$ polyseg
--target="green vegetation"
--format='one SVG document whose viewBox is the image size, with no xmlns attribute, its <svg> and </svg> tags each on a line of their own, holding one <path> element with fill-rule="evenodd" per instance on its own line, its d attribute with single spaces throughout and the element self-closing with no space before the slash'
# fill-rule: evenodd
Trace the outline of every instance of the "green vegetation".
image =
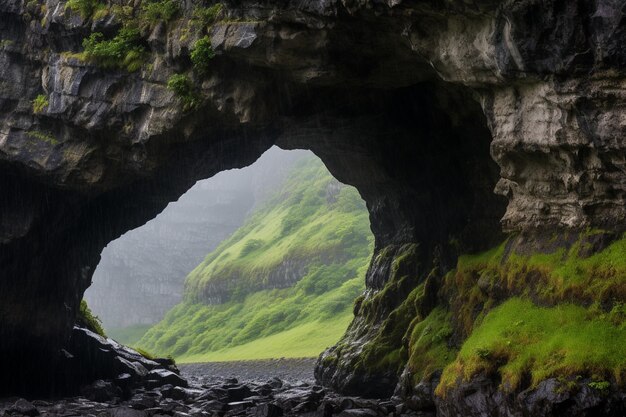
<svg viewBox="0 0 626 417">
<path fill-rule="evenodd" d="M 215 53 L 212 47 L 210 38 L 206 36 L 196 41 L 192 49 L 190 57 L 195 69 L 200 72 L 206 72 L 209 67 L 211 60 L 215 57 Z"/>
<path fill-rule="evenodd" d="M 167 88 L 175 93 L 183 102 L 185 111 L 195 108 L 199 103 L 199 99 L 194 89 L 193 83 L 187 75 L 183 74 L 175 74 L 170 76 L 167 83 Z"/>
<path fill-rule="evenodd" d="M 31 130 L 27 132 L 27 135 L 32 138 L 48 143 L 52 145 L 56 145 L 60 143 L 59 142 L 51 133 L 37 130 Z"/>
<path fill-rule="evenodd" d="M 77 315 L 76 322 L 77 325 L 88 329 L 95 333 L 99 334 L 101 336 L 106 337 L 105 333 L 102 327 L 101 321 L 98 317 L 93 315 L 87 304 L 85 300 L 81 300 L 81 301 Z"/>
<path fill-rule="evenodd" d="M 465 338 L 457 358 L 446 367 L 437 392 L 441 395 L 459 379 L 468 379 L 479 373 L 498 373 L 504 390 L 515 390 L 529 385 L 533 386 L 549 377 L 573 378 L 580 376 L 591 378 L 597 382 L 612 381 L 618 384 L 626 384 L 626 309 L 623 304 L 626 294 L 626 235 L 617 240 L 603 250 L 587 257 L 581 256 L 598 230 L 580 234 L 575 244 L 568 249 L 560 249 L 552 253 L 528 256 L 508 252 L 506 242 L 498 247 L 480 254 L 460 257 L 457 269 L 446 276 L 444 285 L 457 332 Z M 505 293 L 508 299 L 500 301 Z"/>
<path fill-rule="evenodd" d="M 538 307 L 529 300 L 513 297 L 489 312 L 463 345 L 455 362 L 446 368 L 440 389 L 452 384 L 460 377 L 467 379 L 479 373 L 489 373 L 496 372 L 500 375 L 502 387 L 507 390 L 519 389 L 524 379 L 529 376 L 531 387 L 550 377 L 571 377 L 584 374 L 588 377 L 614 380 L 621 384 L 626 383 L 626 325 L 623 320 L 616 325 L 613 314 L 623 317 L 624 310 L 596 316 L 590 313 L 587 308 L 567 303 L 551 307 Z"/>
<path fill-rule="evenodd" d="M 40 94 L 36 96 L 36 97 L 32 102 L 32 108 L 34 113 L 37 114 L 43 112 L 45 108 L 49 105 L 49 101 L 47 96 L 43 94 Z"/>
<path fill-rule="evenodd" d="M 113 39 L 106 40 L 101 32 L 95 32 L 83 40 L 84 52 L 81 54 L 81 58 L 94 63 L 104 68 L 113 68 L 124 69 L 130 72 L 137 71 L 143 64 L 145 57 L 145 49 L 140 40 L 139 30 L 135 28 L 123 27 Z"/>
<path fill-rule="evenodd" d="M 246 223 L 203 261 L 186 279 L 186 301 L 173 308 L 161 322 L 148 331 L 138 344 L 161 355 L 170 353 L 183 361 L 243 359 L 283 356 L 288 357 L 316 356 L 325 348 L 338 340 L 352 317 L 353 301 L 364 290 L 364 278 L 373 244 L 366 208 L 355 190 L 344 186 L 339 187 L 318 159 L 306 158 L 297 164 L 281 190 L 251 216 Z M 272 277 L 286 265 L 292 270 L 302 268 L 304 277 L 290 284 Z M 220 304 L 206 305 L 205 300 L 210 300 L 217 292 L 222 299 Z"/>
<path fill-rule="evenodd" d="M 143 3 L 141 11 L 141 18 L 150 23 L 155 24 L 161 21 L 168 22 L 174 18 L 180 11 L 180 3 L 176 0 L 153 0 Z"/>
<path fill-rule="evenodd" d="M 87 19 L 91 17 L 96 11 L 105 9 L 106 5 L 98 0 L 68 0 L 65 7 L 80 15 L 83 19 Z"/>
<path fill-rule="evenodd" d="M 202 25 L 206 27 L 212 25 L 219 17 L 223 10 L 223 3 L 218 3 L 214 5 L 209 7 L 204 7 L 198 6 L 194 8 L 193 15 L 193 19 L 200 23 Z"/>
</svg>

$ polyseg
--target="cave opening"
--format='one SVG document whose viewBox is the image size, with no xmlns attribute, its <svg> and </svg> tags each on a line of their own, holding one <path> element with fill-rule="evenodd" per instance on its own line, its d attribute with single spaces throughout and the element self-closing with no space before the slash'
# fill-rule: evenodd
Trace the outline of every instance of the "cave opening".
<svg viewBox="0 0 626 417">
<path fill-rule="evenodd" d="M 374 255 L 365 277 L 366 295 L 382 292 L 389 278 L 390 265 L 381 268 L 375 261 L 380 253 L 398 253 L 406 245 L 415 245 L 414 261 L 407 272 L 422 279 L 435 267 L 443 273 L 453 267 L 459 254 L 485 249 L 502 238 L 499 221 L 504 212 L 505 200 L 492 192 L 499 177 L 498 168 L 489 153 L 491 137 L 481 106 L 471 91 L 438 82 L 424 82 L 413 86 L 389 90 L 347 87 L 345 91 L 334 88 L 294 89 L 288 93 L 289 108 L 278 106 L 283 112 L 279 126 L 228 126 L 209 137 L 203 128 L 191 133 L 192 140 L 184 140 L 174 133 L 171 142 L 155 141 L 155 149 L 145 148 L 142 153 L 162 152 L 157 146 L 165 146 L 167 157 L 154 165 L 149 173 L 113 186 L 105 181 L 98 193 L 86 194 L 79 189 L 44 188 L 31 179 L 17 177 L 21 190 L 13 204 L 31 207 L 24 221 L 25 239 L 11 240 L 1 259 L 10 275 L 28 277 L 32 283 L 25 286 L 15 280 L 4 280 L 3 293 L 10 300 L 30 300 L 38 305 L 32 314 L 14 314 L 8 304 L 3 304 L 3 316 L 8 318 L 0 336 L 3 351 L 20 361 L 24 358 L 40 358 L 15 372 L 21 381 L 10 380 L 9 390 L 33 390 L 32 376 L 47 372 L 58 373 L 58 366 L 48 364 L 67 343 L 83 293 L 88 288 L 102 248 L 125 232 L 146 223 L 187 190 L 200 178 L 206 178 L 226 169 L 250 165 L 265 151 L 275 144 L 284 149 L 306 149 L 316 154 L 339 182 L 356 187 L 366 204 L 374 240 Z M 388 395 L 398 377 L 397 371 L 383 370 L 384 378 L 366 377 L 381 384 L 370 384 L 363 390 L 365 375 L 349 371 L 350 363 L 358 360 L 355 352 L 345 351 L 344 365 L 318 366 L 316 377 L 320 382 L 347 392 L 359 392 L 363 395 Z M 402 294 L 388 300 L 364 324 L 357 315 L 345 334 L 362 340 L 402 302 Z M 26 259 L 21 248 L 37 239 L 40 245 L 35 257 Z M 71 224 L 62 220 L 69 213 L 75 213 Z"/>
<path fill-rule="evenodd" d="M 223 171 L 208 179 L 199 181 L 175 202 L 171 203 L 156 218 L 113 241 L 104 249 L 84 298 L 90 310 L 102 323 L 102 334 L 154 356 L 173 356 L 177 362 L 266 359 L 289 357 L 317 357 L 324 349 L 337 342 L 351 320 L 354 300 L 365 290 L 365 272 L 372 253 L 373 237 L 365 204 L 355 189 L 334 179 L 320 160 L 311 151 L 295 150 L 286 151 L 274 146 L 248 167 Z"/>
</svg>

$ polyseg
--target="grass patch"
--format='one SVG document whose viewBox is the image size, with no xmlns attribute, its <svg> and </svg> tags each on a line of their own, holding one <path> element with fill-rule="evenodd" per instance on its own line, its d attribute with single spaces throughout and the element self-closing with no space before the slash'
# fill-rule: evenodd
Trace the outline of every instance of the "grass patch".
<svg viewBox="0 0 626 417">
<path fill-rule="evenodd" d="M 209 362 L 263 359 L 280 358 L 293 358 L 316 357 L 326 348 L 336 343 L 352 319 L 352 314 L 343 314 L 329 321 L 320 321 L 304 323 L 293 328 L 273 335 L 257 339 L 251 342 L 233 347 L 224 349 L 214 352 L 178 357 L 178 363 Z"/>
<path fill-rule="evenodd" d="M 438 392 L 442 394 L 460 378 L 467 380 L 479 373 L 498 373 L 501 379 L 501 388 L 511 391 L 522 387 L 525 378 L 529 380 L 531 386 L 535 386 L 541 381 L 551 377 L 571 377 L 579 375 L 596 379 L 611 379 L 622 385 L 626 380 L 626 327 L 622 318 L 618 321 L 609 314 L 592 315 L 586 307 L 570 304 L 562 304 L 552 307 L 540 307 L 526 299 L 515 297 L 506 301 L 501 305 L 491 310 L 463 344 L 456 360 L 445 369 Z M 623 306 L 621 312 L 612 312 L 623 317 Z"/>
</svg>

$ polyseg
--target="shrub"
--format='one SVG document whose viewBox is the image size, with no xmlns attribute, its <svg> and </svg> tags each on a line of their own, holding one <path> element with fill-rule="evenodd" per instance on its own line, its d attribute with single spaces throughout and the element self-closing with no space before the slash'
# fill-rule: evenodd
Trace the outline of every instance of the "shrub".
<svg viewBox="0 0 626 417">
<path fill-rule="evenodd" d="M 141 17 L 151 23 L 157 23 L 161 21 L 167 22 L 173 19 L 180 11 L 180 6 L 177 0 L 160 0 L 156 1 L 151 1 L 143 4 L 141 11 L 142 11 Z"/>
<path fill-rule="evenodd" d="M 198 99 L 194 91 L 194 87 L 192 82 L 189 77 L 183 74 L 173 74 L 168 80 L 167 84 L 167 88 L 172 91 L 183 101 L 185 110 L 188 110 L 197 106 L 198 102 Z"/>
<path fill-rule="evenodd" d="M 37 114 L 43 112 L 44 109 L 49 105 L 49 101 L 46 95 L 40 94 L 36 96 L 36 97 L 32 102 L 32 108 L 34 113 Z"/>
<path fill-rule="evenodd" d="M 210 38 L 206 36 L 196 41 L 191 52 L 191 60 L 194 66 L 194 68 L 200 72 L 206 72 L 209 67 L 210 61 L 215 57 L 215 53 L 212 47 Z"/>
<path fill-rule="evenodd" d="M 105 68 L 118 68 L 133 72 L 139 69 L 143 63 L 144 58 L 145 48 L 139 43 L 140 37 L 138 29 L 126 27 L 121 29 L 113 39 L 105 40 L 103 33 L 95 32 L 83 40 L 83 45 L 84 49 L 83 56 L 86 60 L 93 62 Z"/>
</svg>

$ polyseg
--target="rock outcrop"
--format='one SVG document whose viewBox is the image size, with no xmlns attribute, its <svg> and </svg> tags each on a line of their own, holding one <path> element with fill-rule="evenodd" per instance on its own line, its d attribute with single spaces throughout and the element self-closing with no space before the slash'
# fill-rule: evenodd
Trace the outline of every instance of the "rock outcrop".
<svg viewBox="0 0 626 417">
<path fill-rule="evenodd" d="M 615 237 L 626 228 L 626 175 L 624 105 L 625 26 L 621 1 L 492 0 L 378 1 L 227 2 L 208 25 L 196 21 L 190 1 L 170 21 L 140 23 L 134 47 L 142 49 L 143 63 L 136 72 L 102 66 L 102 61 L 80 54 L 82 40 L 95 30 L 112 37 L 139 16 L 125 17 L 123 7 L 83 18 L 55 0 L 40 4 L 4 0 L 0 2 L 1 69 L 0 98 L 0 208 L 0 351 L 7 364 L 27 362 L 27 357 L 54 357 L 69 337 L 78 303 L 89 281 L 102 247 L 120 234 L 149 220 L 198 180 L 228 168 L 248 165 L 270 146 L 312 149 L 340 181 L 356 186 L 367 203 L 377 246 L 367 280 L 368 290 L 351 329 L 329 360 L 319 362 L 322 381 L 347 391 L 385 380 L 381 387 L 368 394 L 390 394 L 402 369 L 364 365 L 361 355 L 379 334 L 382 343 L 395 344 L 402 336 L 385 337 L 398 322 L 398 309 L 404 305 L 417 318 L 433 312 L 433 301 L 447 309 L 445 299 L 431 296 L 445 286 L 441 278 L 455 268 L 458 255 L 487 249 L 503 239 L 502 231 L 519 235 L 514 250 L 525 251 L 523 242 L 533 242 L 552 251 L 571 247 L 572 239 L 552 238 L 598 228 Z M 189 54 L 206 35 L 216 55 L 202 71 L 194 67 Z M 456 349 L 468 335 L 455 326 L 444 338 Z M 21 370 L 25 382 L 39 371 L 34 367 Z M 415 298 L 409 307 L 401 299 L 406 293 Z M 620 278 L 624 272 L 618 268 L 609 277 Z"/>
</svg>

